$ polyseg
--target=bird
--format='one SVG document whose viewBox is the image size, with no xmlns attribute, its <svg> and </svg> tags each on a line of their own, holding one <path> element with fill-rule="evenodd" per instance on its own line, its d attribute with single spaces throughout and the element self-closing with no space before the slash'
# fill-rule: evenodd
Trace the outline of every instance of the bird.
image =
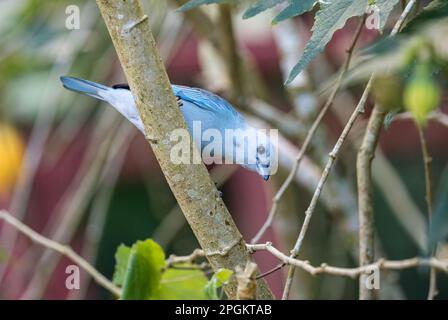
<svg viewBox="0 0 448 320">
<path fill-rule="evenodd" d="M 267 134 L 267 130 L 259 130 L 251 126 L 248 122 L 228 101 L 209 91 L 203 89 L 171 84 L 172 89 L 184 118 L 190 134 L 194 136 L 195 124 L 200 124 L 201 135 L 199 139 L 192 137 L 201 150 L 202 160 L 210 165 L 210 157 L 205 157 L 203 152 L 211 142 L 210 135 L 204 139 L 204 133 L 209 132 L 219 133 L 221 137 L 225 137 L 229 129 L 241 133 L 231 136 L 231 141 L 223 142 L 210 152 L 212 159 L 218 163 L 236 163 L 249 170 L 256 172 L 266 181 L 275 173 L 277 165 L 277 154 L 276 145 L 270 135 Z M 114 108 L 137 128 L 141 133 L 145 134 L 144 126 L 135 103 L 134 97 L 128 84 L 117 84 L 110 87 L 87 80 L 68 76 L 61 76 L 60 80 L 65 88 L 71 91 L 84 94 L 106 102 Z M 230 143 L 231 148 L 225 143 Z"/>
</svg>

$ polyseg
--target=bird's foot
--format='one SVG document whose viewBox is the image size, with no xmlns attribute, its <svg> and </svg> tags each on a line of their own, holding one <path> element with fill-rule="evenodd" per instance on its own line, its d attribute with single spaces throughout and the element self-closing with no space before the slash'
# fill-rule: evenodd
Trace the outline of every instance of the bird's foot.
<svg viewBox="0 0 448 320">
<path fill-rule="evenodd" d="M 222 198 L 223 194 L 224 193 L 219 190 L 217 190 L 218 192 L 219 197 Z M 219 188 L 218 187 L 218 183 L 214 182 L 215 183 L 215 187 Z"/>
<path fill-rule="evenodd" d="M 178 107 L 182 107 L 183 105 L 183 103 L 180 97 L 176 96 L 176 100 L 177 100 Z"/>
</svg>

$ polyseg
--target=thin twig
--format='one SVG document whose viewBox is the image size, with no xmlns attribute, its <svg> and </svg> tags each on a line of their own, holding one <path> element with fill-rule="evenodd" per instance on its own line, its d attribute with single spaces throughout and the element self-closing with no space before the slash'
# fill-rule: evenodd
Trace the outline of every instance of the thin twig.
<svg viewBox="0 0 448 320">
<path fill-rule="evenodd" d="M 432 183 L 431 170 L 430 166 L 432 161 L 432 159 L 429 153 L 428 146 L 423 128 L 418 125 L 418 130 L 421 147 L 424 166 L 425 184 L 425 198 L 427 206 L 428 215 L 429 221 L 429 225 L 431 225 L 432 211 L 433 213 L 432 202 Z"/>
<path fill-rule="evenodd" d="M 382 107 L 377 105 L 373 110 L 368 123 L 360 149 L 357 156 L 357 177 L 358 199 L 359 233 L 359 262 L 360 266 L 368 265 L 374 262 L 374 219 L 372 181 L 372 162 L 374 158 L 375 152 L 379 139 L 379 135 L 386 115 L 386 111 Z M 359 280 L 359 297 L 361 300 L 372 299 L 374 294 L 373 290 L 369 290 L 365 285 L 367 275 L 362 275 Z"/>
<path fill-rule="evenodd" d="M 374 262 L 374 232 L 374 220 L 373 201 L 372 178 L 372 163 L 378 142 L 381 129 L 387 112 L 381 106 L 376 105 L 373 110 L 368 123 L 361 146 L 358 152 L 357 161 L 357 175 L 359 229 L 359 262 L 360 266 L 368 265 Z M 359 280 L 359 300 L 370 300 L 374 298 L 374 291 L 366 287 L 367 275 L 362 275 Z M 412 8 L 412 7 L 406 7 L 392 31 L 392 35 L 398 33 Z"/>
<path fill-rule="evenodd" d="M 278 209 L 279 202 L 287 189 L 292 182 L 299 168 L 301 162 L 309 146 L 314 135 L 327 112 L 333 103 L 336 96 L 342 84 L 342 81 L 349 68 L 354 49 L 363 29 L 366 17 L 364 16 L 360 22 L 356 31 L 352 42 L 347 51 L 347 56 L 337 81 L 332 92 L 316 118 L 306 136 L 302 146 L 295 160 L 295 162 L 288 176 L 274 197 L 272 202 L 272 206 L 267 219 L 258 232 L 251 241 L 251 243 L 257 243 L 272 224 Z"/>
<path fill-rule="evenodd" d="M 293 249 L 291 252 L 291 257 L 295 258 L 299 253 L 306 233 L 312 216 L 314 212 L 319 198 L 326 181 L 338 155 L 341 148 L 345 141 L 347 136 L 359 115 L 364 112 L 365 106 L 375 77 L 372 75 L 357 106 L 351 116 L 333 149 L 329 154 L 329 158 L 323 172 L 320 180 L 308 208 L 305 213 L 305 217 L 299 236 Z M 287 299 L 294 274 L 294 267 L 290 267 L 283 295 L 283 299 Z"/>
<path fill-rule="evenodd" d="M 45 237 L 36 232 L 27 226 L 7 212 L 5 211 L 0 211 L 0 219 L 12 226 L 35 242 L 59 253 L 70 259 L 82 268 L 88 273 L 89 273 L 96 282 L 116 296 L 120 296 L 121 290 L 99 272 L 91 265 L 68 246 L 59 243 Z"/>
<path fill-rule="evenodd" d="M 424 170 L 425 180 L 425 198 L 427 206 L 428 224 L 431 229 L 431 223 L 433 210 L 432 205 L 432 188 L 431 165 L 432 159 L 429 153 L 428 146 L 425 135 L 424 130 L 421 125 L 417 125 L 421 147 L 422 153 Z M 430 271 L 429 283 L 429 287 L 427 299 L 429 300 L 433 300 L 437 293 L 436 278 L 436 270 L 432 267 Z M 434 253 L 431 247 L 431 253 Z"/>
<path fill-rule="evenodd" d="M 170 255 L 168 259 L 166 261 L 166 268 L 169 268 L 176 264 L 187 263 L 192 263 L 196 260 L 200 258 L 205 257 L 205 253 L 204 250 L 200 249 L 195 249 L 191 254 L 186 256 L 182 256 Z"/>
<path fill-rule="evenodd" d="M 223 60 L 225 61 L 227 71 L 230 79 L 231 89 L 230 100 L 241 106 L 245 107 L 247 102 L 247 91 L 245 86 L 246 84 L 243 80 L 242 60 L 238 51 L 239 51 L 235 36 L 232 18 L 232 7 L 226 3 L 219 6 L 219 21 L 218 25 L 220 38 L 219 44 L 220 43 Z"/>
<path fill-rule="evenodd" d="M 401 260 L 389 260 L 381 259 L 371 264 L 353 268 L 346 268 L 330 266 L 324 263 L 317 267 L 311 265 L 309 261 L 296 259 L 288 256 L 276 248 L 269 242 L 262 244 L 246 244 L 247 247 L 250 252 L 263 251 L 267 251 L 277 258 L 285 264 L 297 267 L 313 275 L 326 274 L 356 278 L 363 274 L 371 274 L 372 269 L 399 270 L 422 266 L 429 266 L 443 272 L 448 273 L 448 259 L 425 258 L 417 257 Z"/>
<path fill-rule="evenodd" d="M 417 1 L 418 0 L 410 0 L 407 4 L 399 18 L 396 23 L 392 31 L 391 32 L 391 36 L 394 36 L 399 33 L 405 22 L 407 18 L 411 12 Z"/>
<path fill-rule="evenodd" d="M 365 104 L 375 78 L 375 74 L 372 74 L 366 86 L 362 96 L 357 106 L 351 116 L 336 144 L 333 150 L 330 154 L 330 156 L 318 185 L 308 208 L 305 213 L 305 219 L 295 245 L 291 253 L 291 257 L 294 258 L 298 256 L 305 235 L 311 218 L 316 206 L 323 187 L 328 177 L 330 171 L 336 159 L 336 157 L 354 123 L 360 114 L 364 112 Z M 395 25 L 391 33 L 391 37 L 395 36 L 400 30 L 416 2 L 415 0 L 410 0 L 402 14 Z M 286 299 L 288 298 L 295 270 L 294 266 L 290 266 L 283 293 L 282 299 Z"/>
<path fill-rule="evenodd" d="M 263 278 L 283 268 L 286 264 L 287 263 L 282 263 L 261 274 L 256 277 L 257 279 L 259 278 Z"/>
</svg>

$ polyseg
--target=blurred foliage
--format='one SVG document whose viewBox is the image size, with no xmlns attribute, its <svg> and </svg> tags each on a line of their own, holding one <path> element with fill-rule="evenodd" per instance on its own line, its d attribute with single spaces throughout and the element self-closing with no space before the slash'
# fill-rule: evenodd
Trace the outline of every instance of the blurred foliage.
<svg viewBox="0 0 448 320">
<path fill-rule="evenodd" d="M 381 247 L 383 255 L 389 258 L 398 260 L 414 256 L 426 256 L 429 252 L 421 252 L 414 243 L 398 220 L 395 218 L 382 193 L 379 189 L 375 188 L 374 193 L 375 202 L 374 206 L 376 230 L 381 242 Z M 415 202 L 423 213 L 426 207 L 424 195 L 424 175 L 422 167 L 421 159 L 414 159 L 395 157 L 393 161 L 394 166 L 403 182 L 406 186 Z M 404 294 L 407 299 L 427 299 L 429 268 L 418 268 L 405 270 L 395 275 L 398 283 L 402 289 Z M 448 202 L 443 199 L 446 195 L 447 176 L 446 171 L 447 170 L 446 161 L 433 161 L 432 166 L 433 180 L 433 184 L 441 186 L 437 190 L 438 196 L 435 201 L 434 223 L 440 223 L 440 217 L 436 218 L 441 211 L 444 211 L 443 217 L 448 210 Z M 448 276 L 442 273 L 438 273 L 438 286 L 439 294 L 436 299 L 448 299 Z M 447 235 L 440 232 L 438 240 L 446 245 Z M 433 229 L 434 234 L 442 230 L 437 227 Z"/>
<path fill-rule="evenodd" d="M 106 29 L 102 24 L 98 24 L 98 13 L 93 3 L 85 3 L 85 1 L 60 1 L 56 2 L 29 0 L 13 1 L 8 0 L 0 2 L 0 30 L 1 34 L 7 34 L 0 41 L 1 50 L 0 55 L 0 94 L 2 98 L 1 111 L 12 118 L 25 122 L 32 120 L 38 112 L 47 109 L 52 111 L 56 109 L 61 116 L 67 112 L 72 101 L 64 99 L 62 104 L 55 98 L 60 96 L 62 91 L 55 89 L 60 87 L 57 81 L 59 75 L 52 72 L 60 69 L 62 73 L 65 67 L 73 69 L 69 72 L 76 74 L 90 74 L 94 70 L 99 75 L 108 72 L 112 52 Z M 82 11 L 82 29 L 69 31 L 65 27 L 65 9 L 68 4 L 76 4 L 87 11 Z M 84 108 L 76 108 L 73 113 L 82 113 Z M 97 24 L 95 32 L 90 29 Z M 72 55 L 75 61 L 70 62 Z M 25 95 L 23 89 L 27 87 Z"/>
<path fill-rule="evenodd" d="M 445 87 L 448 82 L 448 46 L 440 41 L 445 35 L 448 30 L 448 1 L 433 1 L 403 28 L 403 32 L 392 38 L 388 37 L 380 40 L 362 51 L 362 55 L 357 66 L 350 71 L 345 82 L 350 83 L 355 83 L 366 80 L 374 71 L 377 76 L 373 90 L 376 101 L 383 107 L 390 112 L 386 118 L 386 128 L 390 125 L 395 115 L 404 108 L 412 114 L 417 122 L 422 125 L 426 123 L 428 115 L 435 109 L 440 106 L 442 95 L 441 87 Z"/>
<path fill-rule="evenodd" d="M 302 1 L 294 0 L 273 19 L 272 23 L 275 24 L 288 19 L 301 15 L 313 9 L 314 6 L 316 5 L 317 1 L 313 0 L 304 0 Z"/>
<path fill-rule="evenodd" d="M 377 41 L 373 44 L 361 51 L 362 55 L 359 62 L 347 77 L 349 82 L 363 81 L 374 71 L 379 75 L 388 75 L 395 73 L 400 75 L 405 79 L 411 75 L 414 65 L 423 61 L 432 63 L 431 70 L 436 75 L 443 74 L 445 78 L 445 83 L 448 76 L 448 46 L 444 42 L 439 40 L 444 39 L 448 28 L 448 2 L 444 1 L 433 1 L 420 13 L 405 26 L 403 32 L 392 38 L 386 37 Z"/>
<path fill-rule="evenodd" d="M 448 238 L 448 166 L 444 171 L 441 176 L 440 182 L 437 189 L 436 188 L 435 208 L 430 230 L 429 244 L 429 248 L 433 248 L 438 242 L 442 242 Z"/>
<path fill-rule="evenodd" d="M 403 98 L 401 93 L 403 92 L 403 82 L 400 77 L 391 74 L 389 75 L 382 75 L 377 77 L 374 82 L 372 92 L 375 99 L 375 102 L 385 109 L 391 111 L 396 110 L 400 110 L 403 106 Z"/>
<path fill-rule="evenodd" d="M 425 64 L 420 64 L 416 66 L 414 71 L 406 86 L 404 93 L 404 103 L 405 107 L 413 116 L 416 121 L 419 125 L 425 126 L 430 113 L 440 105 L 441 99 L 441 91 L 436 81 L 432 78 L 430 65 Z"/>
</svg>

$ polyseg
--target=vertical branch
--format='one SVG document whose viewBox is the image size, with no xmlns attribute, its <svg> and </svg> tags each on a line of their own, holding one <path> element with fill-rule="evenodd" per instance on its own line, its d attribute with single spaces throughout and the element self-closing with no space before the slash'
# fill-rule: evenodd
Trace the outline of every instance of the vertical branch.
<svg viewBox="0 0 448 320">
<path fill-rule="evenodd" d="M 244 106 L 246 103 L 246 90 L 242 72 L 242 62 L 238 51 L 239 51 L 234 31 L 232 17 L 232 7 L 228 4 L 223 4 L 219 6 L 219 27 L 220 45 L 227 69 L 231 83 L 231 91 L 230 98 L 235 104 Z"/>
<path fill-rule="evenodd" d="M 305 218 L 298 237 L 294 247 L 291 251 L 291 258 L 296 258 L 299 254 L 308 228 L 324 186 L 333 167 L 337 157 L 349 133 L 360 114 L 364 112 L 368 96 L 369 96 L 374 79 L 374 75 L 372 75 L 369 80 L 365 88 L 362 96 L 336 143 L 329 155 L 329 158 L 320 179 L 307 210 L 305 212 Z M 282 299 L 288 299 L 290 290 L 295 272 L 295 267 L 290 265 Z"/>
<path fill-rule="evenodd" d="M 174 130 L 182 129 L 187 132 L 187 128 L 174 96 L 164 67 L 160 58 L 148 19 L 141 8 L 140 1 L 120 0 L 96 0 L 109 32 L 135 99 L 137 107 L 144 125 L 147 138 L 152 147 L 161 168 L 175 197 L 206 255 L 210 263 L 215 270 L 223 267 L 235 270 L 236 266 L 245 266 L 250 257 L 242 237 L 221 198 L 203 163 L 195 164 L 176 164 L 171 161 L 170 155 L 172 147 L 178 143 L 169 138 Z M 266 299 L 272 299 L 272 294 L 264 281 L 257 281 L 257 298 Z M 236 298 L 236 282 L 232 281 L 225 289 L 230 298 Z"/>
<path fill-rule="evenodd" d="M 419 125 L 417 125 L 422 152 L 423 162 L 424 166 L 425 184 L 425 198 L 427 206 L 428 222 L 429 228 L 431 228 L 432 212 L 433 212 L 432 203 L 432 190 L 431 165 L 432 159 L 429 153 L 427 142 L 425 136 L 424 129 Z M 436 270 L 431 267 L 430 272 L 429 287 L 427 299 L 429 300 L 433 300 L 437 293 L 436 280 Z M 433 248 L 429 248 L 432 255 L 434 252 Z"/>
<path fill-rule="evenodd" d="M 374 225 L 372 201 L 372 192 L 371 169 L 372 162 L 379 137 L 380 130 L 385 117 L 385 113 L 380 106 L 375 106 L 372 112 L 357 159 L 358 200 L 359 220 L 360 225 L 359 236 L 360 266 L 370 264 L 374 258 Z M 406 20 L 416 3 L 416 0 L 410 0 L 407 4 L 391 32 L 391 38 L 399 33 Z M 367 275 L 363 274 L 359 280 L 359 298 L 362 300 L 373 298 L 373 292 L 365 287 Z"/>
<path fill-rule="evenodd" d="M 370 117 L 366 131 L 360 148 L 357 157 L 357 173 L 359 228 L 359 260 L 360 266 L 371 264 L 374 260 L 374 220 L 372 186 L 372 174 L 371 170 L 375 152 L 378 142 L 380 132 L 386 113 L 378 104 L 374 108 Z M 363 300 L 373 298 L 373 290 L 366 287 L 365 284 L 368 274 L 362 274 L 359 279 L 359 298 Z"/>
<path fill-rule="evenodd" d="M 428 150 L 427 142 L 425 137 L 424 130 L 419 124 L 418 126 L 418 130 L 422 153 L 424 167 L 425 183 L 425 200 L 427 205 L 427 209 L 429 221 L 432 217 L 432 186 L 431 169 L 430 167 L 432 160 Z"/>
</svg>

